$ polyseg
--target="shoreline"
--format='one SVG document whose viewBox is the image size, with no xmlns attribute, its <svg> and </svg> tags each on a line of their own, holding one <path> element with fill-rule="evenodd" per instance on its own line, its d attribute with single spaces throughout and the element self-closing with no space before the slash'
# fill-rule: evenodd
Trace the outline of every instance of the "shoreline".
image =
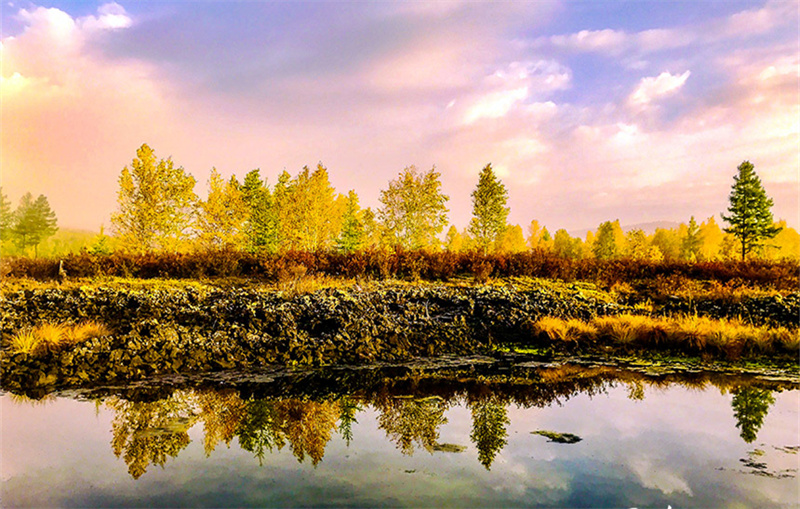
<svg viewBox="0 0 800 509">
<path fill-rule="evenodd" d="M 18 390 L 76 387 L 100 383 L 130 382 L 156 375 L 212 373 L 227 370 L 252 370 L 266 366 L 309 367 L 395 363 L 450 356 L 496 355 L 500 349 L 525 351 L 546 360 L 564 357 L 633 358 L 648 362 L 695 362 L 710 366 L 720 362 L 743 367 L 752 364 L 798 372 L 798 293 L 735 299 L 727 309 L 712 299 L 709 305 L 717 314 L 699 314 L 703 301 L 694 299 L 695 318 L 670 310 L 688 303 L 679 299 L 667 299 L 664 304 L 625 303 L 620 296 L 585 283 L 570 283 L 517 277 L 490 284 L 377 282 L 350 283 L 305 292 L 252 286 L 221 287 L 193 282 L 158 282 L 145 285 L 97 282 L 60 287 L 54 285 L 4 291 L 1 305 L 3 341 L 1 365 L 2 387 Z M 42 322 L 75 323 L 81 320 L 99 320 L 111 334 L 42 348 L 40 352 L 14 353 L 10 342 L 17 332 Z M 751 326 L 732 315 L 744 310 L 749 312 Z"/>
</svg>

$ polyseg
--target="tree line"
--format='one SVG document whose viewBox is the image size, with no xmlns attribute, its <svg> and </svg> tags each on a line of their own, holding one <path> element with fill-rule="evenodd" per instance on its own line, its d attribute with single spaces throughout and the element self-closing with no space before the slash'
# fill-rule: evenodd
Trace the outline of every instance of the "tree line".
<svg viewBox="0 0 800 509">
<path fill-rule="evenodd" d="M 443 193 L 440 176 L 435 167 L 423 172 L 412 166 L 405 168 L 380 191 L 379 208 L 362 208 L 355 189 L 341 195 L 332 186 L 327 168 L 320 162 L 313 170 L 306 166 L 293 177 L 285 169 L 271 186 L 256 168 L 248 173 L 241 182 L 235 175 L 226 181 L 214 167 L 207 183 L 207 199 L 200 199 L 194 191 L 198 181 L 169 158 L 160 160 L 146 143 L 119 175 L 118 208 L 111 218 L 116 237 L 112 240 L 101 231 L 88 250 L 103 255 L 115 248 L 131 252 L 178 252 L 229 249 L 260 253 L 277 253 L 289 251 L 333 251 L 345 253 L 398 247 L 408 250 L 445 250 L 453 252 L 516 253 L 538 248 L 571 259 L 595 258 L 600 259 L 628 258 L 653 261 L 742 259 L 754 256 L 770 258 L 797 258 L 800 254 L 800 234 L 783 222 L 776 224 L 771 215 L 772 200 L 768 198 L 751 163 L 745 161 L 739 166 L 730 197 L 729 215 L 721 215 L 730 225 L 721 229 L 713 216 L 698 224 L 694 217 L 677 228 L 660 228 L 651 235 L 637 229 L 624 232 L 618 220 L 604 222 L 583 238 L 574 237 L 562 228 L 552 234 L 535 219 L 526 228 L 508 223 L 508 192 L 489 163 L 481 171 L 471 196 L 473 208 L 470 224 L 461 230 L 448 225 L 448 196 Z M 28 194 L 13 214 L 3 194 L 3 238 L 13 238 L 16 246 L 34 246 L 56 231 L 55 217 L 42 195 L 34 202 Z"/>
<path fill-rule="evenodd" d="M 12 210 L 10 202 L 0 187 L 0 242 L 11 242 L 24 252 L 32 246 L 34 252 L 34 256 L 38 256 L 38 246 L 45 239 L 55 234 L 58 230 L 56 215 L 50 206 L 48 200 L 44 195 L 39 195 L 35 200 L 30 192 L 23 195 L 17 208 Z"/>
</svg>

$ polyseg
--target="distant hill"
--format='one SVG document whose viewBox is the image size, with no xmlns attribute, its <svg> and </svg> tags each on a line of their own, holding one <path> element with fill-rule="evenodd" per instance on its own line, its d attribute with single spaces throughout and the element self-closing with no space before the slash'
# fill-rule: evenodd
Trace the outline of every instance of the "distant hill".
<svg viewBox="0 0 800 509">
<path fill-rule="evenodd" d="M 653 221 L 655 222 L 650 222 L 627 225 L 620 225 L 624 233 L 634 229 L 640 229 L 649 235 L 655 233 L 655 230 L 660 228 L 667 229 L 678 228 L 681 223 L 674 221 Z M 583 239 L 585 238 L 588 231 L 596 231 L 597 227 L 589 229 L 573 230 L 568 232 L 571 236 Z"/>
</svg>

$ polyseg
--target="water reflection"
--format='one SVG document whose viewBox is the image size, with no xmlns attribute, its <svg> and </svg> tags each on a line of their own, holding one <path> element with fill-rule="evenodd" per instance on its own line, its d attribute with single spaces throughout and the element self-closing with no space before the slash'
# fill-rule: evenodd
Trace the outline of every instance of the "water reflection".
<svg viewBox="0 0 800 509">
<path fill-rule="evenodd" d="M 731 500 L 743 501 L 742 507 L 780 507 L 797 499 L 798 382 L 696 373 L 680 376 L 573 366 L 532 366 L 493 371 L 467 370 L 341 370 L 262 374 L 230 374 L 213 379 L 181 379 L 124 388 L 100 388 L 35 400 L 22 395 L 3 395 L 4 425 L 2 466 L 4 506 L 215 506 L 318 505 L 505 506 L 533 505 L 566 506 L 723 506 Z M 570 446 L 532 433 L 574 433 L 584 439 Z M 76 493 L 72 486 L 91 486 Z"/>
<path fill-rule="evenodd" d="M 740 436 L 745 442 L 750 443 L 756 440 L 758 431 L 761 427 L 768 412 L 769 407 L 776 401 L 771 391 L 754 387 L 741 387 L 733 390 L 732 406 L 737 423 L 736 425 L 740 430 Z"/>
<path fill-rule="evenodd" d="M 418 450 L 433 452 L 462 452 L 465 446 L 440 443 L 440 429 L 449 422 L 446 413 L 451 407 L 462 406 L 469 410 L 471 421 L 470 441 L 476 450 L 478 462 L 489 471 L 496 457 L 508 445 L 509 407 L 532 408 L 560 404 L 579 394 L 598 395 L 618 386 L 626 387 L 628 400 L 643 401 L 650 390 L 661 390 L 673 383 L 697 390 L 711 386 L 732 394 L 732 411 L 742 439 L 748 444 L 754 441 L 774 400 L 773 391 L 793 386 L 780 383 L 746 382 L 733 377 L 707 375 L 677 376 L 647 376 L 640 373 L 603 368 L 588 369 L 574 366 L 560 366 L 495 377 L 467 378 L 448 375 L 389 377 L 368 381 L 359 389 L 350 382 L 345 395 L 337 392 L 330 379 L 281 382 L 276 390 L 275 384 L 248 384 L 221 389 L 201 388 L 132 390 L 116 395 L 94 395 L 95 401 L 113 411 L 111 450 L 127 464 L 129 475 L 138 480 L 151 465 L 163 466 L 192 442 L 188 430 L 201 423 L 205 456 L 210 456 L 221 442 L 229 447 L 234 439 L 262 465 L 267 455 L 287 447 L 300 464 L 307 461 L 315 467 L 323 460 L 328 443 L 337 433 L 348 447 L 354 438 L 354 426 L 360 413 L 369 408 L 377 414 L 377 426 L 402 455 L 412 455 Z M 25 396 L 15 394 L 11 399 L 18 403 L 25 401 Z"/>
</svg>

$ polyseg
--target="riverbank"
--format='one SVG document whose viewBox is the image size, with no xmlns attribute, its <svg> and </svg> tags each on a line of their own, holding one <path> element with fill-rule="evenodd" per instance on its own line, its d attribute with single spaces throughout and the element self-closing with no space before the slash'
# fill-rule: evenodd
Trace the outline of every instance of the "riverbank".
<svg viewBox="0 0 800 509">
<path fill-rule="evenodd" d="M 313 282 L 299 279 L 289 286 L 262 285 L 233 280 L 206 281 L 134 280 L 75 281 L 65 285 L 18 282 L 4 285 L 0 306 L 2 338 L 2 383 L 4 388 L 67 387 L 134 380 L 170 373 L 204 373 L 234 369 L 256 369 L 267 365 L 302 366 L 358 365 L 454 355 L 469 355 L 522 350 L 546 360 L 561 356 L 583 356 L 694 359 L 701 363 L 755 363 L 797 371 L 799 298 L 797 293 L 761 292 L 729 298 L 713 295 L 686 297 L 676 295 L 661 302 L 632 302 L 629 295 L 601 290 L 591 283 L 567 283 L 531 278 L 504 278 L 480 284 L 467 280 L 444 283 L 331 279 Z M 49 336 L 26 350 L 14 342 L 22 334 L 39 335 L 46 324 Z M 98 325 L 100 331 L 82 337 L 76 331 L 89 322 Z M 72 334 L 52 332 L 60 326 Z"/>
</svg>

